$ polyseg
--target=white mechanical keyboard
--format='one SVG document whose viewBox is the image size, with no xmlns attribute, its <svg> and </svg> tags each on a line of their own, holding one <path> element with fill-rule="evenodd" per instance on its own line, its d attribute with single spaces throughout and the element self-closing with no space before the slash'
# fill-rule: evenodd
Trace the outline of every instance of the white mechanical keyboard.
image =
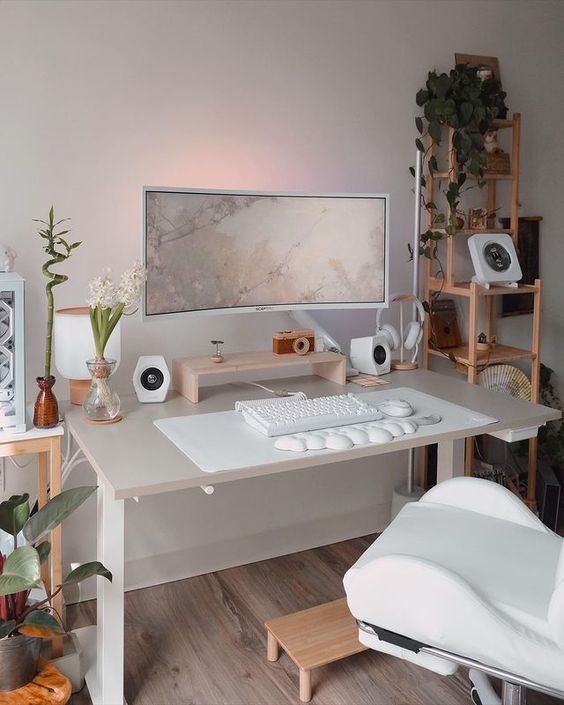
<svg viewBox="0 0 564 705">
<path fill-rule="evenodd" d="M 235 409 L 241 412 L 246 422 L 261 433 L 270 437 L 344 426 L 384 419 L 383 411 L 394 417 L 405 417 L 411 415 L 413 411 L 409 403 L 401 400 L 390 400 L 378 408 L 367 403 L 355 394 L 350 393 L 310 399 L 301 394 L 290 397 L 236 402 Z"/>
</svg>

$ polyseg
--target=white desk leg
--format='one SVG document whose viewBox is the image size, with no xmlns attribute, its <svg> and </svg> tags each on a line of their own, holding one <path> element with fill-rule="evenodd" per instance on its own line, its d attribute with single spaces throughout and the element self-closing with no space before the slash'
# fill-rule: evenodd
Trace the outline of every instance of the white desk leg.
<svg viewBox="0 0 564 705">
<path fill-rule="evenodd" d="M 444 441 L 438 443 L 437 456 L 437 484 L 453 477 L 464 475 L 464 460 L 465 442 L 463 438 L 462 440 Z"/>
<path fill-rule="evenodd" d="M 113 579 L 111 583 L 103 578 L 97 578 L 97 632 L 96 655 L 96 701 L 104 705 L 123 705 L 125 701 L 123 693 L 124 681 L 124 501 L 111 499 L 107 488 L 101 483 L 98 489 L 97 557 L 112 573 Z"/>
</svg>

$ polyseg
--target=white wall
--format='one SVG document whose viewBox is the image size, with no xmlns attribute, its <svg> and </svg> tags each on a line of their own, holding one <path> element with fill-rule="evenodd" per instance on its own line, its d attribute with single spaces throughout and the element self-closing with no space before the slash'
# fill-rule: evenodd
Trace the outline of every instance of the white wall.
<svg viewBox="0 0 564 705">
<path fill-rule="evenodd" d="M 562 336 L 561 281 L 564 241 L 560 236 L 562 140 L 558 120 L 564 109 L 562 29 L 564 6 L 562 2 L 393 0 L 327 2 L 287 1 L 98 2 L 4 2 L 0 2 L 0 122 L 0 190 L 3 206 L 0 238 L 20 251 L 16 269 L 28 280 L 28 377 L 41 374 L 44 304 L 40 271 L 42 254 L 32 217 L 44 217 L 53 202 L 58 215 L 72 217 L 73 236 L 84 243 L 66 268 L 71 281 L 56 290 L 58 307 L 84 304 L 87 281 L 108 265 L 117 273 L 139 255 L 140 191 L 142 184 L 273 190 L 390 192 L 391 196 L 392 290 L 406 289 L 411 281 L 406 246 L 412 231 L 412 184 L 407 167 L 414 162 L 414 96 L 431 68 L 450 69 L 455 51 L 498 56 L 510 108 L 523 112 L 522 213 L 542 216 L 542 266 L 546 289 L 543 336 L 545 362 L 564 374 L 558 347 Z M 381 526 L 400 463 L 358 466 L 234 485 L 215 506 L 196 492 L 154 499 L 128 509 L 132 529 L 127 539 L 130 558 L 208 547 L 220 566 L 227 540 L 242 537 L 241 560 L 284 551 Z M 116 377 L 119 391 L 130 392 L 130 376 L 138 353 L 162 352 L 169 358 L 207 351 L 209 338 L 220 335 L 234 351 L 268 346 L 271 332 L 285 323 L 284 315 L 263 314 L 144 324 L 136 317 L 123 323 L 123 363 Z M 344 343 L 351 334 L 366 334 L 372 326 L 371 314 L 338 314 L 323 316 Z M 80 534 L 70 528 L 66 555 L 75 559 Z M 525 320 L 503 323 L 509 337 L 518 337 Z M 160 526 L 171 521 L 174 529 L 166 545 Z M 92 481 L 88 470 L 82 469 L 73 481 Z M 94 507 L 86 507 L 82 519 L 91 520 Z M 315 521 L 319 531 L 297 529 Z M 140 530 L 152 521 L 150 540 Z M 206 562 L 192 554 L 196 571 Z M 63 381 L 55 387 L 61 398 L 66 395 Z M 174 511 L 182 512 L 183 519 L 169 519 Z M 269 504 L 269 513 L 255 511 Z"/>
</svg>

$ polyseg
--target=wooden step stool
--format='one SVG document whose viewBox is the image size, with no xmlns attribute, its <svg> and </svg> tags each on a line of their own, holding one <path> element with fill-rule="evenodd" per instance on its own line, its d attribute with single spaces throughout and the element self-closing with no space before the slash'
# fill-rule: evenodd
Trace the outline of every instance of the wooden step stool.
<svg viewBox="0 0 564 705">
<path fill-rule="evenodd" d="M 312 698 L 312 688 L 311 673 L 313 669 L 364 651 L 368 648 L 358 641 L 358 627 L 347 606 L 346 598 L 338 600 L 264 622 L 267 632 L 267 659 L 272 662 L 277 661 L 280 646 L 299 668 L 299 693 L 301 702 L 309 702 Z"/>
</svg>

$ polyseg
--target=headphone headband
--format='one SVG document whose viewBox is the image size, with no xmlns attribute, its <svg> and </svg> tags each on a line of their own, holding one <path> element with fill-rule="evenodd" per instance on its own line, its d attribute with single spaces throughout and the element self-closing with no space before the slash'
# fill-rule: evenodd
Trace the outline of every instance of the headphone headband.
<svg viewBox="0 0 564 705">
<path fill-rule="evenodd" d="M 420 322 L 423 322 L 425 317 L 425 310 L 422 303 L 419 298 L 412 294 L 393 294 L 390 300 L 390 303 L 401 302 L 401 303 L 408 302 L 412 302 L 416 308 L 419 316 Z M 381 328 L 381 319 L 384 308 L 379 308 L 377 312 L 376 323 L 377 330 Z"/>
</svg>

